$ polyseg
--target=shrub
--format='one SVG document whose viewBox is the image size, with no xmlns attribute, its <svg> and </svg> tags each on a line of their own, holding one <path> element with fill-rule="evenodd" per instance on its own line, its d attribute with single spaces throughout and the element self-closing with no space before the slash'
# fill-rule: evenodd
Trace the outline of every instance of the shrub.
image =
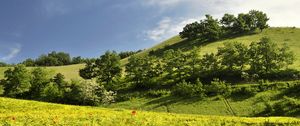
<svg viewBox="0 0 300 126">
<path fill-rule="evenodd" d="M 297 100 L 296 99 L 284 96 L 283 99 L 278 102 L 277 102 L 270 107 L 271 109 L 272 107 L 272 111 L 266 111 L 268 112 L 270 112 L 266 114 L 268 115 L 281 116 L 283 115 L 286 116 L 292 116 L 299 115 L 300 113 L 300 102 Z"/>
<path fill-rule="evenodd" d="M 244 86 L 242 87 L 236 87 L 233 91 L 234 94 L 245 95 L 250 95 L 251 96 L 256 94 L 259 90 L 257 87 L 251 86 Z"/>
<path fill-rule="evenodd" d="M 116 95 L 117 94 L 111 91 L 107 91 L 104 87 L 103 85 L 99 85 L 99 84 L 93 81 L 82 81 L 81 80 L 80 85 L 77 90 L 79 90 L 80 97 L 82 100 L 82 104 L 87 105 L 98 105 L 102 103 L 105 104 L 109 103 L 114 102 L 114 100 Z"/>
<path fill-rule="evenodd" d="M 174 95 L 179 96 L 183 96 L 190 97 L 197 96 L 204 97 L 205 91 L 202 84 L 199 80 L 198 78 L 195 84 L 191 84 L 190 82 L 183 81 L 179 83 L 173 88 L 172 93 Z"/>
<path fill-rule="evenodd" d="M 60 90 L 58 85 L 54 83 L 50 83 L 42 90 L 41 95 L 41 99 L 45 101 L 54 102 L 58 102 L 62 99 L 63 95 L 63 92 Z"/>
<path fill-rule="evenodd" d="M 218 79 L 214 79 L 211 83 L 211 84 L 206 86 L 205 88 L 208 94 L 213 95 L 221 95 L 226 96 L 230 95 L 231 91 L 231 87 L 226 85 L 225 82 Z"/>
<path fill-rule="evenodd" d="M 160 97 L 169 95 L 171 92 L 169 90 L 165 90 L 161 89 L 162 90 L 150 90 L 147 94 L 147 96 L 152 97 Z"/>
<path fill-rule="evenodd" d="M 4 88 L 1 84 L 0 87 L 0 96 L 4 94 Z"/>
</svg>

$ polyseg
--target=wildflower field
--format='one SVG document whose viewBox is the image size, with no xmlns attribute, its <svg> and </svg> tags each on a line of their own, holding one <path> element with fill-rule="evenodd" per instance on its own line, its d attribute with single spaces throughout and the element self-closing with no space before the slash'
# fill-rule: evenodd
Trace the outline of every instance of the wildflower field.
<svg viewBox="0 0 300 126">
<path fill-rule="evenodd" d="M 166 126 L 172 125 L 185 126 L 183 125 L 212 126 L 227 125 L 229 126 L 234 125 L 241 126 L 245 125 L 249 126 L 254 125 L 290 125 L 295 126 L 300 125 L 300 119 L 288 117 L 272 117 L 264 118 L 266 117 L 251 118 L 241 117 L 219 116 L 207 116 L 183 114 L 175 114 L 155 112 L 149 112 L 136 110 L 114 109 L 110 109 L 95 107 L 76 106 L 47 103 L 32 101 L 9 99 L 11 98 L 0 98 L 0 125 L 7 126 L 39 125 L 53 125 L 92 126 L 96 126 L 100 125 L 107 126 L 125 125 L 136 126 L 151 125 L 155 126 L 159 125 Z"/>
</svg>

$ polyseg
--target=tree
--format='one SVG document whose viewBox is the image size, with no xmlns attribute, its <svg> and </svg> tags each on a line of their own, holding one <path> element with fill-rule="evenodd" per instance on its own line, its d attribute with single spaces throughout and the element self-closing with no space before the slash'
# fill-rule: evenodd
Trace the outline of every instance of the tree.
<svg viewBox="0 0 300 126">
<path fill-rule="evenodd" d="M 249 14 L 252 18 L 254 22 L 254 27 L 260 29 L 260 31 L 264 31 L 262 30 L 269 27 L 267 23 L 267 22 L 269 19 L 266 14 L 260 11 L 255 10 L 251 10 L 250 12 L 249 10 Z"/>
<path fill-rule="evenodd" d="M 211 54 L 205 53 L 207 54 L 203 55 L 203 59 L 202 57 L 200 61 L 201 65 L 201 70 L 204 71 L 218 71 L 216 70 L 220 69 L 219 63 L 219 59 L 218 58 L 214 53 L 209 53 Z"/>
<path fill-rule="evenodd" d="M 236 21 L 237 20 L 235 16 L 231 14 L 224 14 L 224 15 L 221 20 L 220 22 L 223 26 L 223 28 L 227 35 L 230 35 L 235 34 L 234 25 L 234 24 Z"/>
<path fill-rule="evenodd" d="M 127 77 L 137 85 L 135 86 L 144 87 L 149 87 L 150 80 L 154 78 L 159 77 L 163 72 L 162 68 L 162 64 L 160 60 L 158 58 L 151 56 L 137 57 L 139 56 L 132 56 L 127 60 L 129 61 L 127 65 L 126 63 L 126 69 Z"/>
<path fill-rule="evenodd" d="M 56 102 L 60 102 L 62 100 L 63 96 L 63 92 L 59 87 L 57 84 L 53 83 L 48 83 L 44 89 L 42 90 L 41 95 L 41 99 L 45 100 L 43 101 Z"/>
<path fill-rule="evenodd" d="M 84 59 L 81 58 L 81 56 L 76 56 L 78 57 L 73 57 L 71 62 L 73 63 L 71 64 L 79 64 L 84 62 Z"/>
<path fill-rule="evenodd" d="M 199 38 L 207 39 L 205 40 L 212 41 L 217 40 L 222 37 L 222 29 L 217 19 L 213 19 L 213 17 L 209 15 L 205 15 L 206 19 L 205 20 L 201 20 L 200 22 L 201 28 L 200 26 L 201 30 L 201 33 L 200 31 L 201 37 Z"/>
<path fill-rule="evenodd" d="M 240 43 L 234 42 L 236 43 L 224 43 L 224 47 L 219 47 L 218 50 L 217 55 L 220 59 L 221 64 L 225 66 L 231 71 L 235 70 L 234 69 L 234 68 L 238 68 L 241 72 L 242 71 L 244 67 L 248 62 L 249 58 L 248 57 L 248 53 L 247 55 L 248 50 L 247 46 L 241 43 Z"/>
<path fill-rule="evenodd" d="M 188 67 L 189 71 L 188 69 L 189 72 L 187 73 L 191 76 L 195 77 L 197 74 L 198 71 L 199 73 L 201 58 L 200 60 L 199 49 L 195 47 L 190 51 L 190 52 L 186 54 L 186 56 L 188 60 L 187 64 L 189 68 Z"/>
<path fill-rule="evenodd" d="M 42 91 L 46 86 L 47 85 L 50 83 L 51 78 L 51 74 L 48 73 L 50 72 L 42 68 L 38 67 L 36 68 L 34 68 L 31 72 L 32 78 L 30 83 L 31 83 L 30 93 L 29 93 L 31 98 L 34 99 L 39 99 L 41 96 Z"/>
<path fill-rule="evenodd" d="M 25 97 L 24 94 L 30 91 L 31 83 L 30 84 L 31 78 L 29 71 L 26 69 L 25 65 L 24 65 L 21 64 L 16 66 L 12 69 L 10 68 L 4 72 L 5 80 L 4 88 L 5 92 L 4 94 L 7 96 L 12 97 Z"/>
<path fill-rule="evenodd" d="M 0 67 L 5 67 L 9 65 L 3 62 L 0 62 Z"/>
<path fill-rule="evenodd" d="M 171 49 L 166 51 L 165 50 L 163 57 L 163 61 L 165 64 L 164 70 L 168 73 L 168 77 L 174 79 L 175 82 L 177 78 L 180 82 L 186 75 L 188 69 L 187 68 L 187 57 L 181 50 L 177 50 L 175 51 Z"/>
<path fill-rule="evenodd" d="M 96 69 L 96 74 L 99 82 L 106 82 L 104 83 L 108 84 L 113 81 L 113 79 L 121 76 L 121 72 L 122 70 L 120 61 L 120 57 L 115 51 L 111 52 L 112 51 L 108 51 L 98 59 L 96 60 L 95 64 L 97 71 Z"/>
<path fill-rule="evenodd" d="M 191 40 L 191 39 L 195 39 L 197 38 L 199 34 L 201 29 L 199 28 L 201 28 L 199 23 L 198 22 L 194 22 L 190 24 L 188 24 L 184 27 L 182 32 L 179 33 L 180 37 L 183 38 L 187 38 Z"/>
<path fill-rule="evenodd" d="M 52 80 L 52 82 L 53 82 L 60 88 L 62 88 L 66 86 L 67 82 L 63 80 L 65 79 L 65 78 L 63 74 L 59 73 L 57 73 Z"/>
<path fill-rule="evenodd" d="M 242 33 L 246 33 L 251 31 L 252 30 L 254 29 L 251 27 L 253 23 L 253 21 L 250 15 L 249 14 L 245 14 L 241 13 L 239 14 L 238 15 L 238 16 L 234 24 L 233 25 L 234 30 L 241 34 Z"/>
<path fill-rule="evenodd" d="M 281 48 L 279 48 L 277 44 L 271 41 L 269 38 L 264 37 L 257 43 L 251 43 L 249 51 L 250 58 L 250 62 L 251 70 L 256 73 L 268 73 L 272 71 L 281 69 L 282 67 L 293 63 L 294 57 L 293 53 L 285 46 Z"/>
<path fill-rule="evenodd" d="M 87 60 L 84 68 L 79 70 L 79 74 L 82 78 L 87 79 L 91 79 L 96 77 L 97 75 L 95 71 L 95 66 L 96 68 L 94 61 Z"/>
<path fill-rule="evenodd" d="M 30 58 L 27 59 L 21 63 L 24 64 L 26 66 L 35 66 L 36 65 L 34 60 Z"/>
</svg>

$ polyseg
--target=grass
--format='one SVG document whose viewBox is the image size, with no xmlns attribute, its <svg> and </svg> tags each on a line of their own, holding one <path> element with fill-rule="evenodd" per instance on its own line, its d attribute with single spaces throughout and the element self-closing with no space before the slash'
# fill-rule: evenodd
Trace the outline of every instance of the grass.
<svg viewBox="0 0 300 126">
<path fill-rule="evenodd" d="M 146 110 L 149 111 L 164 112 L 177 113 L 190 114 L 211 115 L 234 116 L 231 111 L 225 103 L 223 98 L 218 96 L 212 97 L 208 97 L 204 99 L 194 98 L 181 98 L 170 96 L 163 96 L 165 97 L 153 98 L 133 98 L 127 101 L 120 102 L 114 103 L 110 105 L 104 107 L 113 108 L 136 109 Z M 265 106 L 264 106 L 263 101 L 261 101 L 262 97 L 267 98 L 276 97 L 281 91 L 276 90 L 272 91 L 268 91 L 259 93 L 254 96 L 233 96 L 226 99 L 229 103 L 233 110 L 236 116 L 242 116 L 246 117 L 251 116 L 255 116 L 255 114 L 260 112 L 264 110 Z"/>
<path fill-rule="evenodd" d="M 182 49 L 187 51 L 193 47 L 193 46 L 202 47 L 199 49 L 199 53 L 202 54 L 208 53 L 215 52 L 217 51 L 217 47 L 223 46 L 223 43 L 228 42 L 241 42 L 247 44 L 249 44 L 254 41 L 258 41 L 263 37 L 268 37 L 272 40 L 276 42 L 280 45 L 284 43 L 287 43 L 290 47 L 293 52 L 295 52 L 296 59 L 293 65 L 289 67 L 294 68 L 300 70 L 300 58 L 296 58 L 300 56 L 300 29 L 298 28 L 285 28 L 279 27 L 281 28 L 271 28 L 267 29 L 260 33 L 241 36 L 239 37 L 235 37 L 213 42 L 207 44 L 201 45 L 198 44 L 197 41 L 192 41 L 182 40 L 179 36 L 175 36 L 152 47 L 141 52 L 135 55 L 142 56 L 144 56 L 149 54 L 149 52 L 153 50 L 158 52 L 158 55 L 161 55 L 163 51 L 167 50 L 168 49 Z M 48 68 L 55 71 L 55 73 L 60 73 L 64 74 L 67 80 L 76 79 L 80 78 L 80 77 L 78 73 L 79 69 L 84 67 L 83 63 L 77 65 L 73 65 L 53 67 Z M 0 67 L 0 78 L 1 80 L 4 76 L 4 71 L 8 68 L 4 67 Z M 121 60 L 121 62 L 123 66 L 128 62 L 128 58 L 124 58 L 126 59 Z"/>
<path fill-rule="evenodd" d="M 75 64 L 77 65 L 72 65 L 60 66 L 46 67 L 44 67 L 48 70 L 54 73 L 61 73 L 65 76 L 66 80 L 77 79 L 81 79 L 81 77 L 79 75 L 79 69 L 80 69 L 84 67 L 84 64 Z M 4 77 L 4 71 L 8 69 L 8 67 L 0 67 L 0 79 L 3 79 Z M 27 67 L 30 69 L 35 68 L 33 67 Z"/>
<path fill-rule="evenodd" d="M 299 28 L 295 28 L 283 27 L 276 28 L 272 27 L 274 28 L 269 28 L 260 33 L 245 35 L 242 36 L 229 38 L 217 41 L 199 45 L 197 41 L 190 41 L 181 39 L 179 36 L 172 37 L 172 38 L 161 43 L 138 54 L 136 55 L 142 55 L 140 56 L 146 55 L 152 50 L 157 51 L 156 55 L 161 55 L 162 52 L 166 50 L 171 49 L 180 49 L 188 51 L 189 50 L 193 48 L 194 46 L 199 47 L 199 53 L 203 55 L 203 54 L 207 53 L 216 52 L 218 47 L 222 47 L 225 42 L 240 42 L 245 44 L 248 45 L 252 42 L 256 42 L 260 40 L 263 37 L 268 37 L 279 45 L 282 45 L 283 43 L 287 43 L 290 48 L 295 54 L 296 59 L 294 63 L 295 64 L 291 66 L 291 68 L 300 69 L 300 59 L 296 57 L 300 55 L 300 30 Z"/>
<path fill-rule="evenodd" d="M 232 125 L 238 126 L 251 125 L 261 126 L 266 125 L 288 125 L 293 126 L 300 125 L 300 119 L 296 118 L 288 117 L 264 117 L 252 118 L 244 117 L 222 116 L 207 116 L 203 115 L 183 114 L 175 114 L 159 112 L 148 112 L 144 111 L 136 110 L 134 114 L 132 110 L 120 109 L 112 109 L 93 107 L 76 106 L 47 103 L 33 101 L 19 100 L 7 98 L 0 98 L 0 125 L 11 125 L 15 126 L 32 125 L 58 125 L 89 126 L 87 125 L 95 126 L 99 125 L 112 126 L 118 125 L 120 126 L 124 125 L 137 126 L 142 125 L 157 126 L 161 125 L 162 126 L 176 125 L 180 126 L 185 125 L 196 126 L 211 126 Z"/>
</svg>

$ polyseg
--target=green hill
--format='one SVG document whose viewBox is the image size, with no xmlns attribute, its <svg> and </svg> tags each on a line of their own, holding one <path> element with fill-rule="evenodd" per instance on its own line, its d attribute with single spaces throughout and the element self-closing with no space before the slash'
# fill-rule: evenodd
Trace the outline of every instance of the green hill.
<svg viewBox="0 0 300 126">
<path fill-rule="evenodd" d="M 268 37 L 275 42 L 276 42 L 280 45 L 281 44 L 286 43 L 290 46 L 291 50 L 295 52 L 296 56 L 296 61 L 293 63 L 295 64 L 290 67 L 300 70 L 300 59 L 298 58 L 300 55 L 300 29 L 298 28 L 269 28 L 260 33 L 261 32 L 259 32 L 255 34 L 240 36 L 217 41 L 202 45 L 200 45 L 195 41 L 190 41 L 182 40 L 179 36 L 175 36 L 154 46 L 139 53 L 135 55 L 139 55 L 141 56 L 145 55 L 148 55 L 150 51 L 154 51 L 156 55 L 160 55 L 164 51 L 170 49 L 182 49 L 186 51 L 187 51 L 195 46 L 201 46 L 201 47 L 199 51 L 202 55 L 203 54 L 217 51 L 217 47 L 223 46 L 224 41 L 225 42 L 241 42 L 247 44 L 249 44 L 254 41 L 257 41 L 263 37 Z M 65 75 L 67 80 L 80 78 L 78 73 L 79 69 L 84 67 L 83 63 L 78 65 L 73 65 L 53 67 L 49 67 L 50 70 L 54 70 L 57 73 L 61 73 Z M 0 80 L 4 75 L 3 76 L 4 71 L 8 68 L 5 67 L 0 67 Z M 122 60 L 122 64 L 126 64 L 128 59 L 127 58 Z"/>
<path fill-rule="evenodd" d="M 18 100 L 7 98 L 0 98 L 0 125 L 8 126 L 11 125 L 15 126 L 32 125 L 71 125 L 75 126 L 90 125 L 96 126 L 97 125 L 113 126 L 118 125 L 162 125 L 166 126 L 173 125 L 179 125 L 177 126 L 188 125 L 209 126 L 216 125 L 242 125 L 240 126 L 249 125 L 289 125 L 293 126 L 300 125 L 300 120 L 296 118 L 286 117 L 269 117 L 265 118 L 261 117 L 257 118 L 235 117 L 227 116 L 207 116 L 184 114 L 156 113 L 158 112 L 147 112 L 138 110 L 108 109 L 95 107 L 91 107 L 64 105 L 49 103 L 38 102 L 34 101 Z"/>
<path fill-rule="evenodd" d="M 54 73 L 61 73 L 65 76 L 67 80 L 73 79 L 77 79 L 82 78 L 79 75 L 79 69 L 83 68 L 84 66 L 84 64 L 77 64 L 75 65 L 71 65 L 61 66 L 45 67 L 47 69 Z M 8 69 L 8 67 L 0 67 L 0 79 L 3 79 L 4 77 L 4 71 Z M 29 69 L 35 68 L 33 67 L 29 67 Z"/>
<path fill-rule="evenodd" d="M 175 36 L 161 43 L 138 54 L 136 55 L 148 55 L 150 51 L 154 51 L 156 55 L 160 55 L 163 51 L 170 49 L 181 49 L 187 51 L 191 49 L 195 46 L 200 47 L 199 52 L 202 54 L 208 53 L 215 52 L 217 51 L 217 47 L 224 46 L 222 45 L 226 42 L 240 42 L 248 45 L 252 42 L 256 42 L 260 40 L 263 37 L 267 37 L 271 38 L 271 40 L 279 44 L 280 45 L 284 43 L 287 43 L 288 45 L 295 54 L 296 55 L 296 60 L 292 66 L 291 67 L 293 68 L 300 69 L 300 59 L 298 58 L 297 57 L 300 56 L 300 29 L 298 28 L 286 27 L 279 27 L 277 28 L 273 27 L 267 29 L 262 32 L 258 32 L 254 34 L 243 35 L 225 39 L 200 45 L 195 41 L 189 41 L 181 39 L 179 36 Z"/>
</svg>

